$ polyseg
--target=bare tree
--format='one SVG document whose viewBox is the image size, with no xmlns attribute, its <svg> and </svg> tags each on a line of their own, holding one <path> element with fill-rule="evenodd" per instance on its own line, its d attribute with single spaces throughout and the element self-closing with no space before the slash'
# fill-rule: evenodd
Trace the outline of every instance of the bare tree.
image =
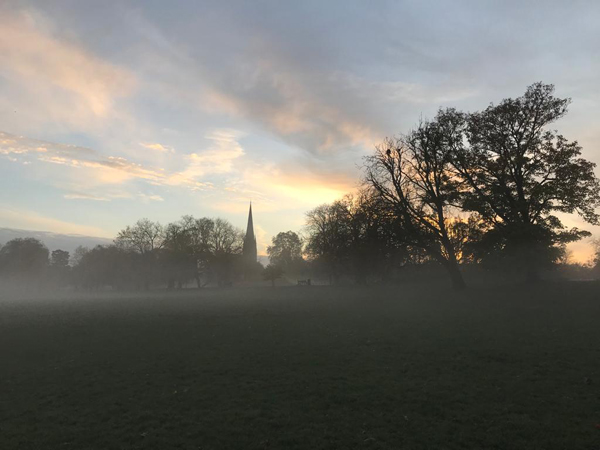
<svg viewBox="0 0 600 450">
<path fill-rule="evenodd" d="M 161 248 L 164 244 L 165 232 L 164 228 L 160 223 L 151 221 L 145 218 L 139 220 L 132 226 L 128 226 L 123 230 L 118 233 L 115 243 L 118 246 L 129 250 L 133 250 L 141 254 L 145 254 Z"/>
<path fill-rule="evenodd" d="M 365 183 L 400 220 L 407 237 L 416 246 L 426 251 L 428 255 L 443 265 L 449 274 L 455 289 L 461 289 L 466 286 L 459 267 L 459 251 L 451 233 L 452 223 L 458 220 L 456 207 L 460 194 L 460 183 L 451 173 L 451 148 L 448 144 L 447 131 L 436 121 L 421 123 L 417 129 L 400 138 L 386 140 L 376 148 L 375 153 L 366 159 Z"/>
<path fill-rule="evenodd" d="M 347 255 L 348 244 L 351 238 L 350 229 L 350 216 L 346 205 L 341 201 L 337 201 L 329 205 L 325 204 L 315 208 L 306 214 L 306 232 L 308 236 L 306 251 L 309 258 L 312 262 L 322 265 L 328 273 L 330 282 L 338 283 L 340 277 L 344 270 L 345 259 Z"/>
<path fill-rule="evenodd" d="M 158 264 L 158 251 L 163 248 L 165 241 L 165 232 L 164 228 L 160 223 L 151 221 L 147 219 L 140 219 L 132 226 L 128 226 L 120 232 L 114 242 L 116 247 L 123 250 L 134 252 L 141 256 L 135 260 L 136 269 L 140 274 L 144 288 L 148 290 L 150 286 L 157 278 L 159 269 Z"/>
</svg>

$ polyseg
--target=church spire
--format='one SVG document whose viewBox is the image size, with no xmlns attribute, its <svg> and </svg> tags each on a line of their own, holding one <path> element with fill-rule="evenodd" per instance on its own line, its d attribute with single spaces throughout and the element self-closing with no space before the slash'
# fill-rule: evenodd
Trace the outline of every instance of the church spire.
<svg viewBox="0 0 600 450">
<path fill-rule="evenodd" d="M 247 237 L 249 235 L 255 239 L 255 235 L 253 226 L 252 207 L 252 205 L 250 201 L 247 227 L 246 234 Z"/>
<path fill-rule="evenodd" d="M 257 246 L 255 234 L 253 225 L 252 206 L 250 201 L 247 228 L 246 233 L 243 245 L 243 253 L 244 259 L 248 262 L 253 263 L 257 262 Z"/>
</svg>

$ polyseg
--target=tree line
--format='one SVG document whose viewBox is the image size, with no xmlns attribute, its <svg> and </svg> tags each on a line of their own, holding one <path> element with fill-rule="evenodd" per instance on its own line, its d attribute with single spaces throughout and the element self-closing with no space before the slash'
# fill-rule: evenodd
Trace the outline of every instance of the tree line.
<svg viewBox="0 0 600 450">
<path fill-rule="evenodd" d="M 307 211 L 305 227 L 300 234 L 289 230 L 276 235 L 267 250 L 271 263 L 265 270 L 259 263 L 249 265 L 242 260 L 243 232 L 224 220 L 186 216 L 166 226 L 144 219 L 120 231 L 112 245 L 77 249 L 72 256 L 60 249 L 51 253 L 36 239 L 14 239 L 0 249 L 0 276 L 4 279 L 27 278 L 90 289 L 102 287 L 147 289 L 153 286 L 180 288 L 192 281 L 198 287 L 264 279 L 273 281 L 285 275 L 324 277 L 332 284 L 348 280 L 359 284 L 394 281 L 405 268 L 444 268 L 455 289 L 465 288 L 464 269 L 474 267 L 489 271 L 513 271 L 531 282 L 539 279 L 541 271 L 566 260 L 566 245 L 590 235 L 587 231 L 564 226 L 557 213 L 575 213 L 591 225 L 599 225 L 600 183 L 594 172 L 595 164 L 582 158 L 579 143 L 569 140 L 549 127 L 566 114 L 570 100 L 554 97 L 554 86 L 538 83 L 529 86 L 522 97 L 506 99 L 479 112 L 467 113 L 451 108 L 440 110 L 433 119 L 419 122 L 414 129 L 403 135 L 383 140 L 364 161 L 361 188 L 337 201 Z M 600 246 L 594 263 L 600 268 Z"/>
<path fill-rule="evenodd" d="M 142 219 L 120 231 L 111 245 L 99 245 L 93 248 L 79 246 L 72 254 L 63 250 L 49 251 L 42 242 L 34 238 L 18 238 L 10 241 L 0 248 L 0 280 L 3 284 L 63 287 L 89 290 L 110 288 L 117 290 L 132 289 L 145 290 L 155 287 L 164 287 L 170 289 L 180 289 L 193 283 L 198 289 L 207 286 L 226 286 L 241 282 L 255 282 L 262 279 L 274 282 L 285 273 L 299 273 L 303 270 L 305 262 L 302 256 L 302 241 L 295 232 L 278 233 L 268 251 L 272 263 L 265 268 L 260 263 L 245 261 L 242 254 L 244 233 L 226 220 L 219 218 L 196 218 L 184 215 L 180 220 L 164 226 L 158 222 Z"/>
</svg>

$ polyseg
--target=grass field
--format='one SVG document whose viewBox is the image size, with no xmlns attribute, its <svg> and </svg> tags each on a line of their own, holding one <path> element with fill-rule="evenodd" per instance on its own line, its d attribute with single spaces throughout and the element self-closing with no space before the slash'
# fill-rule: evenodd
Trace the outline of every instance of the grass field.
<svg viewBox="0 0 600 450">
<path fill-rule="evenodd" d="M 458 294 L 441 287 L 369 289 L 365 288 L 301 287 L 209 290 L 198 292 L 134 294 L 118 296 L 74 295 L 58 300 L 0 301 L 0 449 L 365 449 L 600 449 L 600 341 L 600 284 L 587 283 L 564 284 L 476 289 Z"/>
</svg>

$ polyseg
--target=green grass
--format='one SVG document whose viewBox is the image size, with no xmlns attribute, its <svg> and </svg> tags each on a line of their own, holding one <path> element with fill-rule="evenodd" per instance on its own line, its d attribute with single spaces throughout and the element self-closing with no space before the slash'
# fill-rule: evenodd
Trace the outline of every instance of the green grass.
<svg viewBox="0 0 600 450">
<path fill-rule="evenodd" d="M 203 292 L 114 296 L 88 295 L 57 300 L 0 301 L 0 449 L 365 449 L 600 449 L 600 419 L 600 285 L 587 283 L 474 289 L 458 294 L 436 287 L 383 289 L 316 287 L 207 290 Z"/>
</svg>

